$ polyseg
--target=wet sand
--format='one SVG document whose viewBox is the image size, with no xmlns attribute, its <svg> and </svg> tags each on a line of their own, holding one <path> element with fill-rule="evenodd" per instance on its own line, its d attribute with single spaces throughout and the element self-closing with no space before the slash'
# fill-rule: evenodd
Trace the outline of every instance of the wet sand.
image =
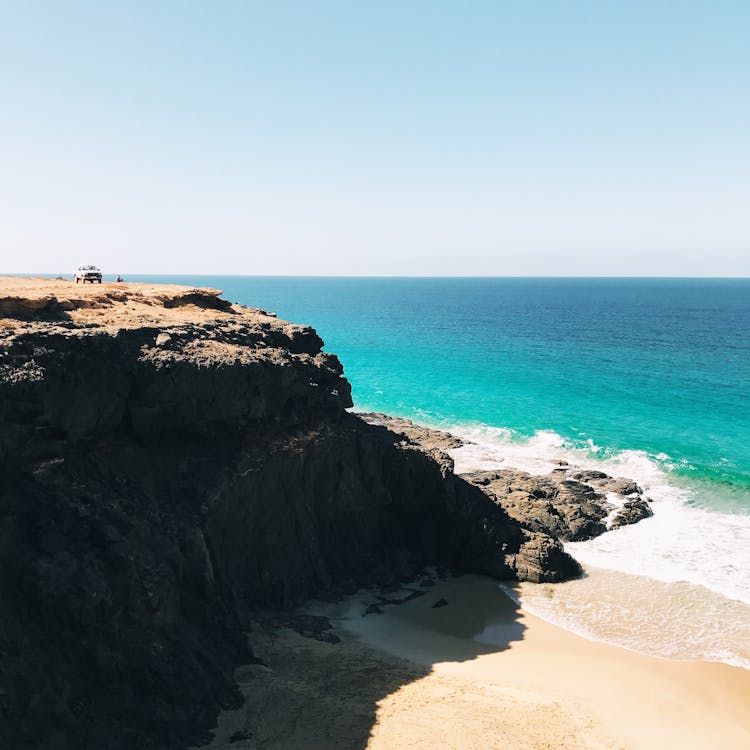
<svg viewBox="0 0 750 750">
<path fill-rule="evenodd" d="M 329 615 L 343 641 L 335 645 L 306 639 L 287 629 L 268 633 L 257 627 L 250 641 L 266 665 L 245 667 L 237 673 L 249 696 L 246 707 L 223 715 L 214 748 L 412 748 L 615 749 L 744 750 L 750 746 L 750 671 L 715 663 L 667 661 L 584 639 L 525 613 L 498 590 L 496 582 L 475 575 L 441 582 L 424 595 L 402 604 L 385 606 L 381 614 L 361 615 L 375 596 L 362 593 L 338 605 L 321 605 L 310 610 Z M 440 598 L 449 604 L 432 608 Z"/>
</svg>

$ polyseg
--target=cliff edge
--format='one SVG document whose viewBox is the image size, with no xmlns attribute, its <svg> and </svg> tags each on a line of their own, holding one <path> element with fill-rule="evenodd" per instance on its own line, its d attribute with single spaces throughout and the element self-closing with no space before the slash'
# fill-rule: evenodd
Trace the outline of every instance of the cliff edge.
<svg viewBox="0 0 750 750">
<path fill-rule="evenodd" d="M 226 302 L 217 290 L 142 284 L 77 285 L 64 281 L 0 278 L 0 745 L 16 748 L 179 748 L 208 739 L 219 709 L 235 707 L 242 699 L 232 676 L 236 665 L 253 659 L 245 636 L 254 612 L 264 607 L 286 607 L 313 597 L 336 597 L 366 585 L 391 584 L 413 577 L 427 564 L 502 578 L 558 582 L 581 572 L 556 539 L 517 520 L 479 487 L 453 474 L 451 460 L 440 448 L 427 449 L 382 425 L 371 424 L 350 413 L 351 390 L 336 356 L 322 351 L 323 342 L 313 329 L 279 320 L 271 313 Z"/>
</svg>

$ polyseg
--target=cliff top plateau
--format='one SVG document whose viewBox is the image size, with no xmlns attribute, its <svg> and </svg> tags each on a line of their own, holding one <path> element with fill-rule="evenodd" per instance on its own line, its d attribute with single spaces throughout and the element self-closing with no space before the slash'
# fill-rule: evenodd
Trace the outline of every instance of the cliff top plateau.
<svg viewBox="0 0 750 750">
<path fill-rule="evenodd" d="M 79 284 L 59 279 L 0 276 L 0 337 L 5 338 L 41 331 L 48 335 L 54 334 L 89 335 L 96 332 L 116 335 L 120 330 L 185 328 L 200 325 L 211 331 L 219 327 L 229 332 L 255 336 L 240 339 L 244 348 L 253 343 L 260 347 L 268 347 L 269 339 L 262 334 L 280 334 L 278 339 L 281 343 L 306 340 L 307 353 L 317 353 L 323 343 L 310 327 L 279 321 L 274 313 L 235 304 L 220 298 L 221 290 L 168 284 L 124 283 Z"/>
</svg>

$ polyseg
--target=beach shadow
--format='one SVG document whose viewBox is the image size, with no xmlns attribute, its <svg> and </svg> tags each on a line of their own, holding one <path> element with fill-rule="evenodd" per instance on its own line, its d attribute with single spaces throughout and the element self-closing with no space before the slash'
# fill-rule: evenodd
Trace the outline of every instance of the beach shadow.
<svg viewBox="0 0 750 750">
<path fill-rule="evenodd" d="M 450 579 L 403 603 L 383 607 L 382 613 L 363 614 L 378 595 L 357 595 L 337 611 L 328 610 L 338 644 L 305 637 L 289 628 L 274 628 L 255 623 L 250 638 L 252 650 L 262 663 L 239 668 L 235 676 L 246 698 L 240 710 L 222 713 L 212 749 L 272 750 L 340 748 L 344 750 L 360 750 L 368 746 L 382 703 L 399 690 L 413 686 L 432 673 L 434 664 L 446 662 L 465 662 L 486 654 L 501 652 L 524 637 L 517 604 L 499 590 L 497 582 L 477 575 Z M 435 607 L 442 600 L 448 604 Z"/>
</svg>

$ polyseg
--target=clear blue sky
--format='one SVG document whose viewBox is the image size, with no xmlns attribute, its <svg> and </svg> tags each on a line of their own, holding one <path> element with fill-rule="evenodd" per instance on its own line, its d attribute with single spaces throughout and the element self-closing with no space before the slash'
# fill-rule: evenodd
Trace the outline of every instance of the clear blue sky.
<svg viewBox="0 0 750 750">
<path fill-rule="evenodd" d="M 377 0 L 370 2 L 186 2 L 105 2 L 0 0 L 0 272 L 55 272 L 85 261 L 101 264 L 106 272 L 481 275 L 750 275 L 750 1 L 426 2 Z"/>
</svg>

